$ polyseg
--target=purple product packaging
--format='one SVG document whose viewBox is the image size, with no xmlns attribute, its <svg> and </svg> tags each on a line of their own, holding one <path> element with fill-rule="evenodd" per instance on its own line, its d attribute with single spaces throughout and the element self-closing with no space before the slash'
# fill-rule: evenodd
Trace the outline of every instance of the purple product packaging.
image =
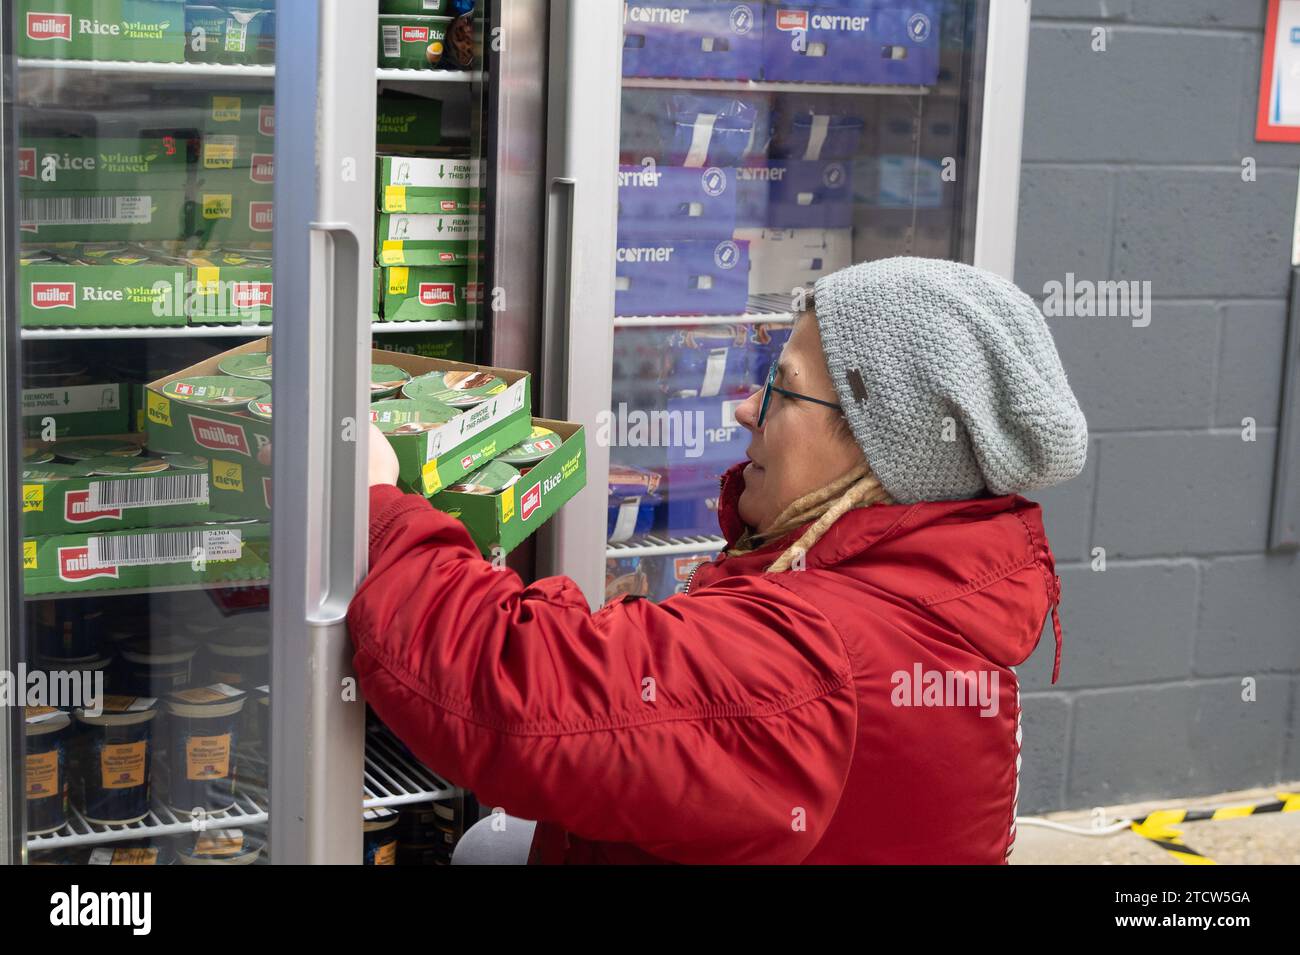
<svg viewBox="0 0 1300 955">
<path fill-rule="evenodd" d="M 624 6 L 623 76 L 717 79 L 757 79 L 760 75 L 763 52 L 763 20 L 761 3 L 729 0 L 630 0 Z"/>
<path fill-rule="evenodd" d="M 665 392 L 672 397 L 712 397 L 731 394 L 746 389 L 748 365 L 748 333 L 743 325 L 717 325 L 669 332 L 665 343 L 669 363 L 662 384 Z"/>
<path fill-rule="evenodd" d="M 754 386 L 760 388 L 764 386 L 771 364 L 778 359 L 785 344 L 789 339 L 794 326 L 789 323 L 757 323 L 752 326 L 752 335 L 750 351 L 749 382 Z"/>
<path fill-rule="evenodd" d="M 616 251 L 616 279 L 615 314 L 625 316 L 645 315 L 738 314 L 744 312 L 748 301 L 749 258 L 747 242 L 724 239 L 720 241 L 708 240 L 654 241 L 620 244 Z"/>
<path fill-rule="evenodd" d="M 736 410 L 748 398 L 747 394 L 728 397 L 698 397 L 670 399 L 666 402 L 668 412 L 700 424 L 692 424 L 689 433 L 691 440 L 670 444 L 666 449 L 666 458 L 669 469 L 681 465 L 696 466 L 711 465 L 718 475 L 729 465 L 744 459 L 750 438 L 748 431 L 735 419 Z M 670 504 L 674 493 L 669 487 L 668 493 Z"/>
<path fill-rule="evenodd" d="M 735 169 L 711 166 L 702 169 L 658 165 L 648 167 L 620 166 L 618 178 L 619 239 L 724 239 L 730 237 L 736 226 Z"/>
<path fill-rule="evenodd" d="M 909 4 L 898 0 L 865 1 L 831 6 L 775 2 L 765 7 L 763 50 L 764 80 L 826 83 L 930 85 L 937 81 L 939 69 L 939 8 L 935 0 L 913 0 Z"/>
<path fill-rule="evenodd" d="M 676 537 L 698 535 L 720 535 L 717 513 L 721 475 L 734 460 L 726 463 L 673 465 L 668 468 L 665 482 L 666 490 L 666 534 Z"/>
<path fill-rule="evenodd" d="M 815 161 L 789 160 L 775 165 L 785 166 L 785 174 L 770 180 L 766 224 L 774 228 L 852 228 L 853 214 L 851 164 L 841 161 Z"/>
<path fill-rule="evenodd" d="M 655 493 L 640 496 L 622 497 L 610 495 L 608 509 L 607 539 L 608 543 L 620 543 L 648 533 L 655 525 L 663 498 Z"/>
<path fill-rule="evenodd" d="M 666 99 L 660 128 L 662 159 L 668 165 L 694 167 L 718 166 L 723 167 L 738 165 L 750 151 L 759 111 L 755 105 L 731 97 L 673 94 Z"/>
<path fill-rule="evenodd" d="M 793 113 L 778 113 L 773 118 L 771 154 L 774 158 L 802 160 L 850 160 L 856 155 L 865 124 L 862 118 L 854 115 L 823 113 L 805 110 Z"/>
</svg>

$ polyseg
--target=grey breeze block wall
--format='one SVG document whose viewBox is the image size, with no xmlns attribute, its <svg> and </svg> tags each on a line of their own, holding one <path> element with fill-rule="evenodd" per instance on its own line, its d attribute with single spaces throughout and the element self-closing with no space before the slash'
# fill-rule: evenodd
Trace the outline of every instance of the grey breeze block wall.
<svg viewBox="0 0 1300 955">
<path fill-rule="evenodd" d="M 1084 808 L 1148 798 L 1189 796 L 1300 779 L 1300 561 L 1292 554 L 1267 552 L 1267 531 L 1280 399 L 1292 227 L 1300 145 L 1256 143 L 1253 132 L 1266 0 L 1032 0 L 1016 282 L 1041 302 L 1049 281 L 1149 280 L 1153 306 L 1145 329 L 1125 317 L 1048 317 L 1065 367 L 1089 421 L 1091 436 L 1086 471 L 1071 483 L 1039 494 L 1062 582 L 1064 639 L 1061 679 L 1050 685 L 1054 641 L 1050 625 L 1020 673 L 1024 718 L 1021 813 Z M 1257 441 L 1242 441 L 1242 419 L 1257 422 Z M 1257 701 L 1242 701 L 1244 677 L 1256 680 Z M 1242 161 L 1255 158 L 1257 181 L 1243 182 Z M 1093 548 L 1105 548 L 1105 572 L 1092 569 Z M 1096 27 L 1105 27 L 1106 52 L 1092 50 Z"/>
</svg>

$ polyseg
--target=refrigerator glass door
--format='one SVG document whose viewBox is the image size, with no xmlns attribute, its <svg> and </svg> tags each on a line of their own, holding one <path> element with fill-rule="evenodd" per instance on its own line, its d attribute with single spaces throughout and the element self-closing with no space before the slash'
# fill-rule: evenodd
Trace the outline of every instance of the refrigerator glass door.
<svg viewBox="0 0 1300 955">
<path fill-rule="evenodd" d="M 18 502 L 8 532 L 10 616 L 4 668 L 17 697 L 5 709 L 6 836 L 15 861 L 162 865 L 267 862 L 272 481 L 281 471 L 269 458 L 272 410 L 291 383 L 273 372 L 265 337 L 282 322 L 277 270 L 275 72 L 277 13 L 274 2 L 246 2 L 240 14 L 168 0 L 91 0 L 40 3 L 4 2 L 5 50 L 4 144 L 6 444 L 5 500 Z"/>
<path fill-rule="evenodd" d="M 692 568 L 722 547 L 716 512 L 721 474 L 745 456 L 750 433 L 736 421 L 735 409 L 763 383 L 816 279 L 853 263 L 902 254 L 972 261 L 975 237 L 978 123 L 987 4 L 966 0 L 849 0 L 783 3 L 629 0 L 624 17 L 613 372 L 606 551 L 606 600 L 632 593 L 663 599 L 687 588 Z"/>
</svg>

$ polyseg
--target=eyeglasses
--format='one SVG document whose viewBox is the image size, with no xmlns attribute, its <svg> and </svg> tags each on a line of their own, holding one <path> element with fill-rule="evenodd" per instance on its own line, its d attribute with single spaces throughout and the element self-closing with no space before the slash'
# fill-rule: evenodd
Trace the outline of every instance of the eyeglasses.
<svg viewBox="0 0 1300 955">
<path fill-rule="evenodd" d="M 772 391 L 793 399 L 809 401 L 842 412 L 841 405 L 799 393 L 776 387 L 774 383 L 779 367 L 779 360 L 772 363 L 769 370 L 763 392 L 756 427 L 762 429 L 770 403 Z"/>
</svg>

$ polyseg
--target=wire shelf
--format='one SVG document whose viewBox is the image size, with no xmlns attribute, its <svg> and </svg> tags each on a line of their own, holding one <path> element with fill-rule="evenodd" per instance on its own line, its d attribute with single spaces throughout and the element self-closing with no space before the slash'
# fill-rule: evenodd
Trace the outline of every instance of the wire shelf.
<svg viewBox="0 0 1300 955">
<path fill-rule="evenodd" d="M 790 310 L 789 297 L 781 295 L 767 293 L 749 296 L 745 312 L 740 314 L 696 315 L 615 316 L 614 327 L 649 327 L 695 325 L 768 323 L 792 323 L 795 316 Z"/>
<path fill-rule="evenodd" d="M 703 535 L 675 537 L 646 534 L 634 541 L 607 544 L 606 558 L 662 556 L 671 556 L 720 551 L 725 545 L 725 540 L 719 536 Z"/>
</svg>

